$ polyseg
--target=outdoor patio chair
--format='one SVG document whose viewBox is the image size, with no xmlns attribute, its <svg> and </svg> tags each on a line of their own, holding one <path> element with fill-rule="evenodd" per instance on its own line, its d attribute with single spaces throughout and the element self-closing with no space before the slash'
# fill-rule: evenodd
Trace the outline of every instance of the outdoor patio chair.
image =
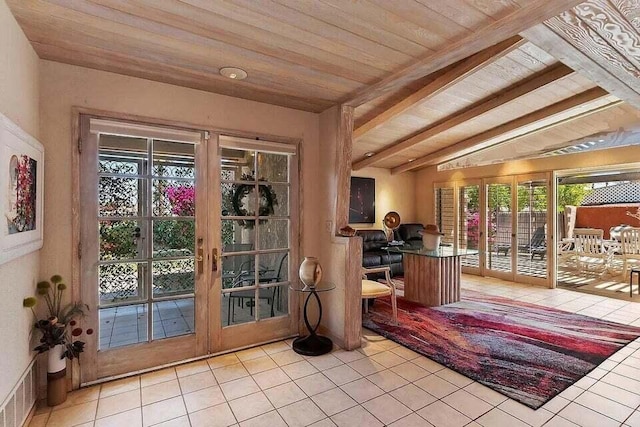
<svg viewBox="0 0 640 427">
<path fill-rule="evenodd" d="M 628 227 L 621 231 L 620 240 L 620 248 L 622 253 L 623 265 L 623 274 L 626 281 L 631 267 L 631 263 L 640 263 L 640 228 Z"/>
<path fill-rule="evenodd" d="M 529 253 L 532 261 L 535 256 L 539 256 L 542 261 L 546 254 L 547 249 L 546 244 L 545 226 L 541 226 L 537 227 L 533 234 L 529 243 L 518 247 L 520 253 Z"/>
<path fill-rule="evenodd" d="M 397 324 L 397 312 L 396 289 L 395 284 L 390 277 L 390 267 L 384 266 L 385 267 L 367 268 L 362 268 L 362 299 L 365 300 L 364 309 L 367 313 L 369 308 L 368 299 L 376 298 L 386 296 L 391 296 L 392 312 L 392 319 L 394 324 Z M 386 283 L 380 283 L 380 282 L 367 279 L 367 274 L 376 273 L 381 273 L 384 272 Z"/>
<path fill-rule="evenodd" d="M 594 266 L 602 273 L 608 268 L 610 260 L 610 254 L 606 249 L 603 240 L 604 231 L 601 229 L 596 229 L 576 228 L 574 231 L 574 248 L 576 256 L 576 262 L 579 269 L 584 272 L 589 272 L 591 267 Z"/>
</svg>

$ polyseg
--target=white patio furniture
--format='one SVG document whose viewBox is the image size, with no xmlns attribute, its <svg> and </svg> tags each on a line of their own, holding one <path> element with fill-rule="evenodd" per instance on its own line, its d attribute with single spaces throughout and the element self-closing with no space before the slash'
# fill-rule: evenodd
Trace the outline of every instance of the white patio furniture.
<svg viewBox="0 0 640 427">
<path fill-rule="evenodd" d="M 622 253 L 623 267 L 623 274 L 626 281 L 629 271 L 632 266 L 631 264 L 635 264 L 640 263 L 640 228 L 627 227 L 621 232 L 620 239 L 620 249 Z"/>
<path fill-rule="evenodd" d="M 580 271 L 587 273 L 593 269 L 603 274 L 610 265 L 611 253 L 608 249 L 603 238 L 604 233 L 602 229 L 575 228 L 574 231 L 574 247 L 576 264 Z"/>
</svg>

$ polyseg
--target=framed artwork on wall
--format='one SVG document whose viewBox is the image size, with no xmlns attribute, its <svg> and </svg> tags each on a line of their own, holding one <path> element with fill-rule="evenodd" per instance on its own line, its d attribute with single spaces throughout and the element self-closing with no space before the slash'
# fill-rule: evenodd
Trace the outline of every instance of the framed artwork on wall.
<svg viewBox="0 0 640 427">
<path fill-rule="evenodd" d="M 27 133 L 5 116 L 0 113 L 0 203 L 3 215 L 0 219 L 0 265 L 41 248 L 43 243 L 43 205 L 44 149 L 41 143 Z"/>
<path fill-rule="evenodd" d="M 349 214 L 349 223 L 375 223 L 375 179 L 371 178 L 351 177 L 350 203 Z"/>
</svg>

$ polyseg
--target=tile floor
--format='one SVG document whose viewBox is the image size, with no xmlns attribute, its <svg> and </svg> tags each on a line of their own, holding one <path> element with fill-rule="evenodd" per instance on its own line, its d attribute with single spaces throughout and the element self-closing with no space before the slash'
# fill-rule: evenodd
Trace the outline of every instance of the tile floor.
<svg viewBox="0 0 640 427">
<path fill-rule="evenodd" d="M 640 340 L 635 341 L 614 355 L 589 374 L 536 411 L 530 409 L 490 389 L 365 329 L 361 350 L 349 352 L 337 348 L 330 354 L 314 358 L 300 356 L 291 350 L 288 340 L 71 392 L 66 403 L 52 410 L 44 407 L 38 409 L 30 425 L 35 426 L 194 426 L 317 426 L 444 426 L 550 426 L 640 426 Z M 640 325 L 640 304 L 560 289 L 551 290 L 496 280 L 465 276 L 462 287 L 627 324 Z"/>
</svg>

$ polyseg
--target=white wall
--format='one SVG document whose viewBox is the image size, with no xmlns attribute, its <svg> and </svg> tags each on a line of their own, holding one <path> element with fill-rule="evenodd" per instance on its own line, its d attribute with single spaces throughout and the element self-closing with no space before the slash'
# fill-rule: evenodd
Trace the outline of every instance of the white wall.
<svg viewBox="0 0 640 427">
<path fill-rule="evenodd" d="M 32 359 L 29 340 L 33 318 L 30 311 L 22 307 L 23 297 L 34 295 L 36 281 L 39 275 L 40 252 L 35 252 L 0 266 L 0 276 L 2 280 L 0 284 L 0 359 L 0 404 L 4 401 Z M 0 0 L 0 112 L 8 117 L 31 135 L 37 138 L 39 134 L 39 83 L 38 78 L 39 60 L 8 8 L 4 0 Z"/>
</svg>

